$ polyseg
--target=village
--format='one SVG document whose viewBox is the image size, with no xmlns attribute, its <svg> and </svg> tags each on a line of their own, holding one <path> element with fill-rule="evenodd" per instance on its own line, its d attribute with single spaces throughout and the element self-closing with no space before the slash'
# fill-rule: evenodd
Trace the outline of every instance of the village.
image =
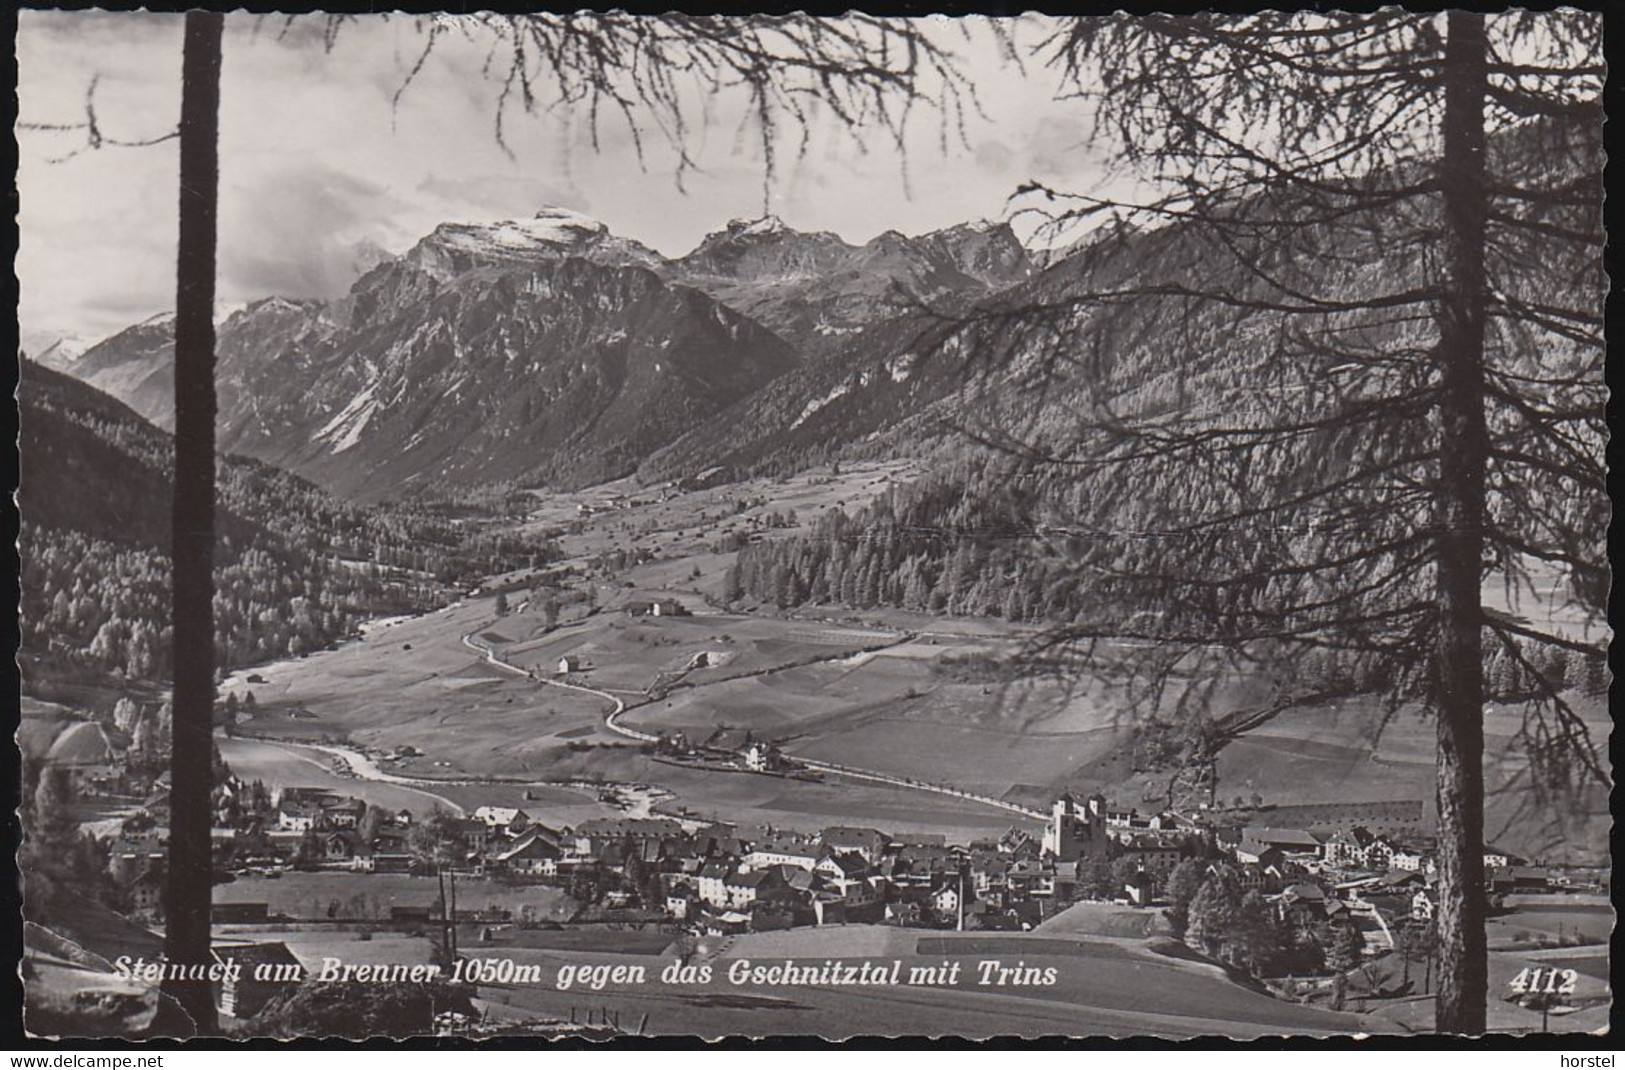
<svg viewBox="0 0 1625 1070">
<path fill-rule="evenodd" d="M 312 924 L 430 935 L 439 957 L 456 966 L 460 930 L 477 944 L 501 944 L 505 933 L 536 929 L 628 927 L 665 934 L 672 941 L 809 927 L 863 924 L 966 931 L 1026 932 L 1077 903 L 1099 902 L 1182 915 L 1188 928 L 1223 926 L 1224 918 L 1196 919 L 1202 886 L 1219 879 L 1266 905 L 1283 947 L 1313 942 L 1315 933 L 1337 932 L 1365 961 L 1405 950 L 1407 935 L 1425 929 L 1436 908 L 1430 843 L 1352 824 L 1289 826 L 1239 819 L 1233 810 L 1147 813 L 1112 806 L 1102 795 L 1061 794 L 1041 830 L 1014 827 L 996 838 L 949 844 L 942 835 L 894 834 L 871 827 L 831 825 L 815 831 L 755 828 L 661 816 L 594 819 L 572 828 L 552 828 L 517 806 L 481 805 L 464 816 L 384 810 L 330 790 L 287 786 L 277 792 L 227 776 L 215 791 L 212 831 L 218 887 L 212 920 L 231 931 L 221 950 L 253 960 L 299 962 L 284 946 L 254 940 L 252 932 Z M 131 918 L 160 923 L 167 804 L 161 791 L 125 820 L 105 843 L 108 875 L 123 891 Z M 1492 902 L 1510 894 L 1552 896 L 1588 888 L 1588 874 L 1531 866 L 1503 852 L 1489 851 L 1484 858 Z M 302 874 L 322 874 L 348 894 L 302 903 L 251 894 Z M 427 876 L 432 898 L 401 896 L 389 875 Z M 553 910 L 525 903 L 527 892 L 546 893 Z M 1319 955 L 1308 969 L 1324 972 L 1336 956 Z M 503 904 L 486 893 L 492 886 L 504 888 Z M 772 752 L 752 744 L 752 760 Z M 252 1013 L 238 994 L 237 1014 Z"/>
<path fill-rule="evenodd" d="M 1283 1001 L 1318 1002 L 1341 1011 L 1349 983 L 1378 999 L 1426 992 L 1432 981 L 1432 919 L 1437 906 L 1432 823 L 1422 800 L 1269 804 L 1258 794 L 1164 806 L 1115 802 L 1079 779 L 1018 803 L 902 772 L 887 774 L 786 751 L 783 734 L 716 722 L 697 731 L 646 721 L 640 730 L 610 715 L 608 751 L 725 782 L 812 784 L 835 792 L 878 779 L 922 799 L 952 798 L 1004 813 L 977 836 L 926 832 L 842 806 L 822 821 L 744 816 L 639 782 L 572 783 L 606 815 L 560 820 L 544 792 L 466 780 L 455 804 L 437 805 L 434 779 L 416 771 L 443 766 L 412 744 L 303 750 L 327 775 L 301 782 L 297 767 L 266 783 L 217 760 L 210 821 L 215 879 L 212 913 L 217 957 L 304 973 L 319 969 L 331 940 L 367 950 L 367 967 L 439 966 L 448 975 L 492 952 L 570 948 L 596 954 L 672 955 L 760 934 L 805 934 L 812 955 L 839 930 L 1004 934 L 1041 940 L 1081 911 L 1108 910 Z M 78 848 L 98 871 L 85 892 L 154 934 L 163 923 L 168 824 L 168 704 L 121 701 L 108 718 L 83 721 L 60 707 L 31 708 L 19 740 L 39 779 L 30 796 L 36 828 L 50 826 L 48 795 L 73 811 Z M 1513 952 L 1593 945 L 1607 939 L 1594 908 L 1606 871 L 1489 848 L 1483 858 L 1499 946 Z M 480 653 L 485 670 L 615 700 L 596 675 L 607 655 L 552 651 L 529 666 L 513 665 L 477 627 L 457 644 Z M 255 739 L 269 705 L 254 698 L 273 669 L 255 669 L 217 707 L 217 743 Z M 687 603 L 662 595 L 625 600 L 606 626 L 694 626 Z M 220 986 L 220 1010 L 246 1027 L 285 984 Z M 381 797 L 338 752 L 362 755 L 374 773 L 417 788 Z M 728 643 L 680 655 L 688 672 L 736 656 Z M 271 713 L 298 722 L 303 709 L 283 700 Z"/>
</svg>

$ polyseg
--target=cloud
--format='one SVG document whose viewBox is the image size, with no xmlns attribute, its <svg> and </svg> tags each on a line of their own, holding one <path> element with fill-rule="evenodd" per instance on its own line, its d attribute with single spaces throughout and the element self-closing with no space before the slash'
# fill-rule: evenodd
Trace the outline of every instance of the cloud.
<svg viewBox="0 0 1625 1070">
<path fill-rule="evenodd" d="M 978 167 L 987 172 L 994 174 L 1004 174 L 1010 171 L 1014 158 L 1014 151 L 1000 140 L 990 139 L 979 142 L 974 151 L 974 158 Z"/>
<path fill-rule="evenodd" d="M 483 215 L 527 216 L 550 205 L 591 215 L 591 200 L 574 182 L 554 183 L 534 175 L 489 175 L 466 179 L 454 179 L 436 175 L 424 179 L 415 187 L 419 192 L 438 199 L 449 206 L 464 205 Z"/>
<path fill-rule="evenodd" d="M 1089 156 L 1087 128 L 1083 120 L 1044 115 L 1037 123 L 1029 140 L 1028 165 L 1035 176 L 1051 178 L 1076 174 Z"/>
<path fill-rule="evenodd" d="M 251 174 L 235 183 L 227 180 L 222 191 L 220 286 L 222 300 L 251 300 L 271 294 L 294 297 L 333 297 L 342 294 L 357 277 L 358 247 L 379 243 L 386 234 L 383 221 L 402 210 L 403 205 L 385 186 L 314 161 L 302 165 Z"/>
<path fill-rule="evenodd" d="M 330 51 L 310 18 L 282 37 L 278 18 L 229 15 L 222 78 L 220 299 L 232 303 L 271 295 L 336 297 L 384 250 L 403 251 L 442 222 L 515 218 L 552 204 L 582 212 L 669 255 L 681 255 L 729 219 L 771 210 L 802 229 L 828 229 L 858 243 L 887 228 L 915 234 L 1002 212 L 1018 178 L 1037 177 L 1078 189 L 1096 182 L 1094 158 L 1082 146 L 1089 110 L 1004 61 L 991 44 L 962 45 L 959 22 L 927 20 L 947 45 L 963 53 L 986 112 L 965 116 L 966 146 L 922 109 L 901 150 L 875 126 L 854 134 L 825 109 L 812 109 L 804 155 L 797 128 L 779 131 L 776 174 L 766 183 L 763 151 L 742 90 L 687 101 L 686 144 L 697 166 L 678 189 L 675 152 L 649 113 L 638 111 L 644 157 L 618 114 L 605 114 L 594 141 L 584 107 L 542 105 L 530 116 L 511 106 L 505 128 L 511 156 L 492 137 L 501 79 L 481 69 L 493 42 L 449 33 L 396 109 L 390 101 L 423 49 L 418 20 L 362 17 L 346 25 Z M 172 306 L 175 245 L 175 146 L 83 153 L 65 165 L 51 165 L 68 135 L 20 135 L 21 243 L 17 260 L 24 322 L 78 332 L 113 330 Z M 45 123 L 78 121 L 90 78 L 100 75 L 98 105 L 105 128 L 125 137 L 149 137 L 173 128 L 179 99 L 180 15 L 24 11 L 18 24 L 19 98 L 23 119 Z"/>
</svg>

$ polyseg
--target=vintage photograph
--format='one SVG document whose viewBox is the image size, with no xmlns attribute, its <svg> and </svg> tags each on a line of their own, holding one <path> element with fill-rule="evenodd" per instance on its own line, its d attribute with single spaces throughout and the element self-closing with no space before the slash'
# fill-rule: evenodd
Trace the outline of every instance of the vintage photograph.
<svg viewBox="0 0 1625 1070">
<path fill-rule="evenodd" d="M 1602 14 L 1578 10 L 973 17 L 664 13 L 255 14 L 29 9 L 18 14 L 19 633 L 24 1027 L 33 1038 L 1166 1038 L 1603 1034 L 1610 1019 L 1609 717 Z"/>
</svg>

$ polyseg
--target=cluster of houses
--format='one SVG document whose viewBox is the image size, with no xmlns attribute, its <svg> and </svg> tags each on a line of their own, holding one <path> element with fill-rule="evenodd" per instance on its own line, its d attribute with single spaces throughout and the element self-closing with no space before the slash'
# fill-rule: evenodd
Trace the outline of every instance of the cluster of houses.
<svg viewBox="0 0 1625 1070">
<path fill-rule="evenodd" d="M 760 773 L 797 774 L 813 776 L 771 742 L 755 738 L 749 729 L 720 725 L 702 739 L 692 739 L 680 730 L 662 734 L 653 744 L 652 753 L 655 757 L 687 763 L 718 764 Z"/>
<path fill-rule="evenodd" d="M 1013 828 L 997 838 L 950 845 L 941 836 L 840 825 L 809 833 L 657 817 L 605 818 L 553 829 L 519 807 L 481 806 L 464 817 L 437 817 L 438 863 L 467 876 L 567 886 L 576 897 L 603 909 L 628 909 L 700 932 L 723 933 L 858 921 L 974 929 L 1026 929 L 1078 898 L 1104 898 L 1150 906 L 1164 896 L 1174 869 L 1187 859 L 1232 869 L 1245 891 L 1257 890 L 1281 912 L 1391 920 L 1432 917 L 1434 906 L 1432 845 L 1355 826 L 1303 828 L 1224 824 L 1215 812 L 1146 814 L 1113 806 L 1100 794 L 1082 798 L 1068 793 L 1057 798 L 1041 831 Z M 289 786 L 275 796 L 232 780 L 215 791 L 215 864 L 223 871 L 268 875 L 292 866 L 363 874 L 420 872 L 433 865 L 415 834 L 413 813 L 384 811 L 330 790 Z M 124 824 L 109 846 L 109 867 L 115 879 L 128 886 L 137 913 L 157 910 L 165 824 L 161 797 Z M 1492 892 L 1549 889 L 1555 878 L 1500 851 L 1485 857 Z"/>
<path fill-rule="evenodd" d="M 1253 824 L 1215 829 L 1215 847 L 1230 863 L 1244 890 L 1257 890 L 1276 906 L 1280 916 L 1307 913 L 1330 920 L 1347 918 L 1386 934 L 1394 923 L 1431 920 L 1436 909 L 1434 841 L 1417 835 L 1400 836 L 1359 825 L 1284 827 Z M 1492 896 L 1515 892 L 1548 892 L 1564 888 L 1566 875 L 1526 864 L 1516 856 L 1492 847 L 1483 853 L 1486 887 Z"/>
</svg>

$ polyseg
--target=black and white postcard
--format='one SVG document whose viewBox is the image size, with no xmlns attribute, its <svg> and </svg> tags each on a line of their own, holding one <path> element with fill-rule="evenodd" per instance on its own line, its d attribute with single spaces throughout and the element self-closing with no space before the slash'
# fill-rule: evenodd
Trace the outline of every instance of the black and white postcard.
<svg viewBox="0 0 1625 1070">
<path fill-rule="evenodd" d="M 1210 1037 L 1598 1033 L 1609 1026 L 1610 869 L 1602 14 L 1582 10 L 1415 13 L 1394 6 L 1360 13 L 966 17 L 579 14 L 303 15 L 25 10 L 18 16 L 20 725 L 25 1027 L 36 1038 Z"/>
</svg>

